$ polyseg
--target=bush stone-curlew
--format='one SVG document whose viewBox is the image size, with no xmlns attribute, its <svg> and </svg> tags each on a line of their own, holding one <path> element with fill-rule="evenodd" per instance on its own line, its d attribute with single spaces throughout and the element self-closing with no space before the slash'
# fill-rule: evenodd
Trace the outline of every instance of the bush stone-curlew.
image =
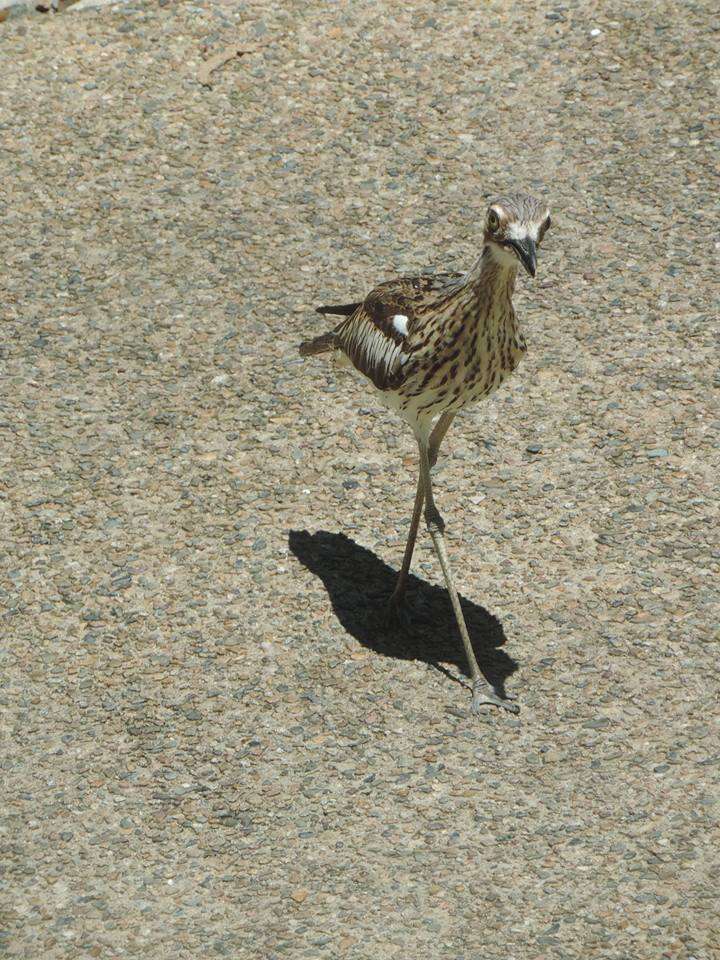
<svg viewBox="0 0 720 960">
<path fill-rule="evenodd" d="M 374 386 L 380 399 L 409 423 L 419 446 L 420 470 L 413 513 L 403 561 L 388 611 L 393 619 L 400 613 L 423 504 L 426 523 L 444 576 L 470 668 L 473 692 L 471 709 L 476 714 L 482 705 L 491 704 L 516 712 L 518 708 L 491 688 L 482 676 L 474 654 L 451 571 L 444 536 L 445 525 L 434 501 L 430 471 L 437 458 L 440 445 L 458 410 L 492 393 L 513 371 L 527 348 L 511 302 L 519 264 L 533 277 L 536 270 L 536 252 L 551 222 L 546 204 L 524 194 L 496 197 L 488 207 L 481 254 L 468 272 L 401 278 L 380 284 L 361 302 L 317 308 L 319 313 L 345 316 L 335 329 L 300 345 L 300 354 L 306 356 L 339 350 Z"/>
</svg>

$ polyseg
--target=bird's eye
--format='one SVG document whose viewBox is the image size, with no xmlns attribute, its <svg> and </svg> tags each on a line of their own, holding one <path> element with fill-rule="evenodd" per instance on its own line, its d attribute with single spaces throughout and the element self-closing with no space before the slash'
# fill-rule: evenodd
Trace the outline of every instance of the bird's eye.
<svg viewBox="0 0 720 960">
<path fill-rule="evenodd" d="M 497 214 L 494 210 L 490 210 L 488 217 L 488 226 L 491 231 L 497 230 L 499 226 L 499 219 Z"/>
</svg>

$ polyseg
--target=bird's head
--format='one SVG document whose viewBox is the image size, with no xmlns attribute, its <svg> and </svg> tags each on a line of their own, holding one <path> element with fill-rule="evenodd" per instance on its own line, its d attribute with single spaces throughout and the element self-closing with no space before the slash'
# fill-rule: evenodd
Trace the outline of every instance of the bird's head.
<svg viewBox="0 0 720 960">
<path fill-rule="evenodd" d="M 525 194 L 514 194 L 494 198 L 490 203 L 485 224 L 484 241 L 496 261 L 504 266 L 517 266 L 518 260 L 531 276 L 535 277 L 537 250 L 551 223 L 550 213 L 546 205 L 533 197 Z"/>
</svg>

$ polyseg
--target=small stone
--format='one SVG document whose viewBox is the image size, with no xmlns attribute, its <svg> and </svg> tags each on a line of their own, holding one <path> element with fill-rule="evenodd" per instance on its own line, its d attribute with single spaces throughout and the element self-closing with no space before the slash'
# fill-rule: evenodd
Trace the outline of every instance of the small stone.
<svg viewBox="0 0 720 960">
<path fill-rule="evenodd" d="M 309 896 L 309 891 L 304 888 L 298 888 L 291 893 L 290 896 L 292 900 L 301 905 Z"/>
</svg>

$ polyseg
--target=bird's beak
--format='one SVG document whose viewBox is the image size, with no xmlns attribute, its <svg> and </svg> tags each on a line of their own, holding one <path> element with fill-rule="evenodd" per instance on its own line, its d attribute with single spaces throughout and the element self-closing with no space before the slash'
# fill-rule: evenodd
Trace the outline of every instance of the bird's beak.
<svg viewBox="0 0 720 960">
<path fill-rule="evenodd" d="M 521 240 L 511 240 L 510 244 L 516 252 L 521 262 L 530 276 L 534 277 L 536 273 L 536 267 L 537 263 L 536 256 L 536 243 L 532 238 L 528 237 Z"/>
</svg>

